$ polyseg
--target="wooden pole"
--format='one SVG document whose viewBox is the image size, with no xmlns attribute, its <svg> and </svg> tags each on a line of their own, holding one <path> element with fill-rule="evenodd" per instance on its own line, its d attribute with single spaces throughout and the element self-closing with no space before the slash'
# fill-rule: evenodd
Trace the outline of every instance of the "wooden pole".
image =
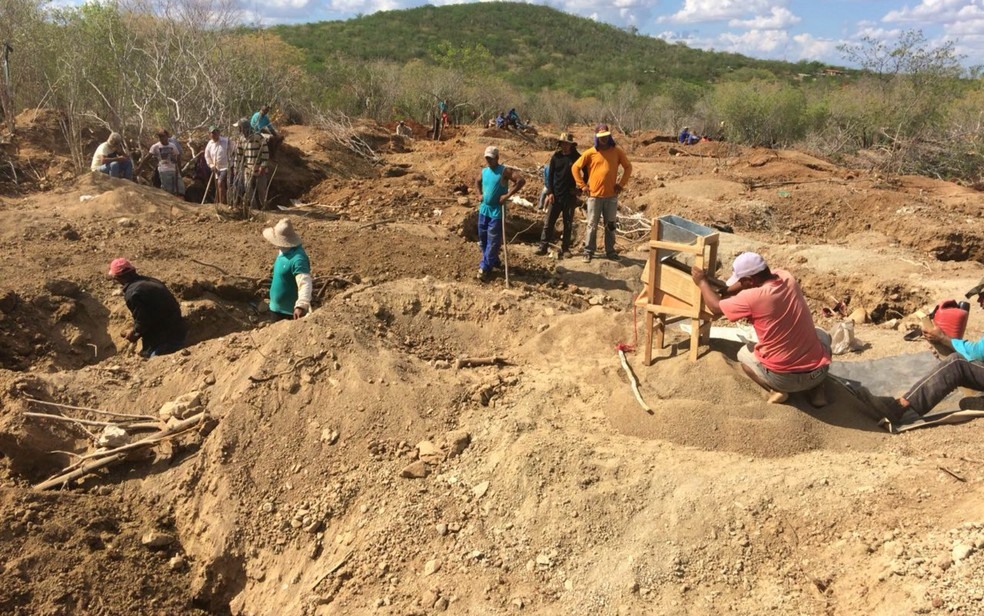
<svg viewBox="0 0 984 616">
<path fill-rule="evenodd" d="M 506 235 L 506 205 L 504 202 L 502 205 L 502 218 L 501 216 L 502 234 L 503 238 L 502 242 L 504 262 L 505 280 L 506 289 L 510 287 L 508 254 L 508 249 L 507 247 L 508 243 Z"/>
</svg>

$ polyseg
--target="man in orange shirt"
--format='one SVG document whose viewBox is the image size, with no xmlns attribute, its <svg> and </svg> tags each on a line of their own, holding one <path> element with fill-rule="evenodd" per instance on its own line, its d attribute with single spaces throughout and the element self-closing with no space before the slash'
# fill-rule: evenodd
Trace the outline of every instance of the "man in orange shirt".
<svg viewBox="0 0 984 616">
<path fill-rule="evenodd" d="M 596 237 L 599 218 L 603 218 L 605 226 L 604 238 L 606 258 L 618 261 L 618 256 L 615 250 L 615 235 L 617 215 L 617 196 L 625 187 L 631 175 L 632 166 L 623 150 L 616 145 L 608 126 L 600 123 L 596 128 L 594 147 L 588 149 L 572 166 L 572 173 L 579 192 L 588 194 L 587 205 L 587 234 L 584 247 L 584 262 L 590 262 L 596 249 Z M 621 179 L 617 176 L 619 165 L 622 169 Z M 585 171 L 588 178 L 585 182 Z"/>
</svg>

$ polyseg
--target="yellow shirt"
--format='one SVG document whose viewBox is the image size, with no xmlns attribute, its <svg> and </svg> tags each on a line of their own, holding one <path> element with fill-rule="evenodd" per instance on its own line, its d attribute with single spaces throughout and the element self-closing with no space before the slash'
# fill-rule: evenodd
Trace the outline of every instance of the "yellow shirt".
<svg viewBox="0 0 984 616">
<path fill-rule="evenodd" d="M 590 197 L 610 197 L 615 195 L 615 189 L 619 165 L 623 170 L 621 180 L 618 184 L 624 189 L 631 175 L 632 166 L 621 147 L 615 146 L 604 150 L 590 148 L 572 165 L 572 173 L 577 186 L 582 190 L 587 189 Z M 587 184 L 583 181 L 582 168 L 588 169 L 588 180 Z"/>
</svg>

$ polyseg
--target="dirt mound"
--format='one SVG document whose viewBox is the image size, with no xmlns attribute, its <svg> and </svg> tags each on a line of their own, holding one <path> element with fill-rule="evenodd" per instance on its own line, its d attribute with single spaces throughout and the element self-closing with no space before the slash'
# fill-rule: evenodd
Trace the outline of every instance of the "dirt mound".
<svg viewBox="0 0 984 616">
<path fill-rule="evenodd" d="M 735 346 L 716 342 L 691 364 L 682 332 L 672 327 L 654 365 L 642 365 L 642 317 L 630 309 L 645 254 L 645 231 L 619 230 L 620 261 L 536 257 L 540 215 L 516 206 L 509 222 L 510 287 L 499 273 L 486 285 L 475 280 L 474 184 L 487 143 L 500 143 L 506 163 L 531 174 L 521 197 L 535 203 L 540 186 L 534 171 L 555 145 L 458 126 L 449 140 L 398 142 L 389 127 L 357 122 L 356 132 L 377 148 L 383 162 L 373 165 L 317 128 L 288 126 L 276 176 L 309 203 L 289 213 L 314 266 L 315 311 L 302 320 L 271 323 L 262 306 L 275 251 L 260 235 L 282 212 L 232 222 L 148 188 L 88 174 L 53 191 L 2 201 L 0 307 L 0 442 L 0 610 L 5 613 L 426 614 L 442 610 L 479 614 L 712 613 L 727 605 L 736 613 L 975 613 L 983 573 L 978 422 L 888 436 L 844 391 L 828 383 L 828 407 L 772 405 L 734 367 Z M 699 143 L 672 157 L 669 142 L 623 139 L 636 171 L 620 201 L 626 212 L 670 213 L 737 231 L 720 235 L 722 271 L 739 251 L 754 250 L 798 276 L 819 325 L 835 324 L 819 311 L 847 297 L 882 324 L 858 324 L 855 336 L 867 346 L 848 361 L 915 351 L 891 323 L 926 303 L 960 295 L 984 274 L 978 262 L 936 260 L 976 256 L 980 197 L 946 183 L 847 170 L 805 154 Z M 195 394 L 210 420 L 197 429 L 78 479 L 55 496 L 29 488 L 94 450 L 100 426 L 28 415 L 41 412 L 105 423 L 105 412 L 157 417 L 163 404 Z M 118 255 L 174 290 L 192 324 L 192 344 L 181 353 L 144 360 L 116 345 L 130 317 L 104 269 Z M 654 414 L 639 409 L 615 351 L 618 342 L 638 347 L 628 357 Z M 591 127 L 573 127 L 583 144 L 590 143 Z M 459 358 L 485 359 L 475 367 L 457 367 Z M 968 332 L 984 327 L 975 310 Z M 44 406 L 29 397 L 75 408 Z"/>
</svg>

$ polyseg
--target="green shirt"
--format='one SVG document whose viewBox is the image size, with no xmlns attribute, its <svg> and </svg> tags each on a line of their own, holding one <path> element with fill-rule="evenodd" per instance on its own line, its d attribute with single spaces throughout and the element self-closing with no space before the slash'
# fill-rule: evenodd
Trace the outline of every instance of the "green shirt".
<svg viewBox="0 0 984 616">
<path fill-rule="evenodd" d="M 269 307 L 272 312 L 289 315 L 293 314 L 295 304 L 298 299 L 298 290 L 295 276 L 299 274 L 310 274 L 311 270 L 308 257 L 301 246 L 281 250 L 274 263 L 270 292 L 270 298 Z"/>
</svg>

